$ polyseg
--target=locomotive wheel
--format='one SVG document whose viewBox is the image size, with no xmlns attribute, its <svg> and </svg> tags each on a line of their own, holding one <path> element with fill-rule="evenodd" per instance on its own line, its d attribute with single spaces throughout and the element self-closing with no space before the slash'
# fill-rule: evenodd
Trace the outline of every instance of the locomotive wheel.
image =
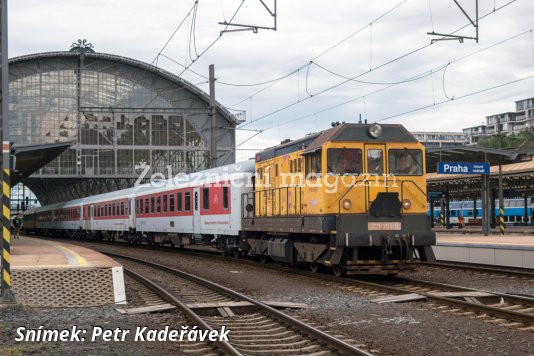
<svg viewBox="0 0 534 356">
<path fill-rule="evenodd" d="M 241 252 L 237 249 L 236 248 L 233 252 L 233 256 L 235 259 L 239 259 L 241 255 Z"/>
<path fill-rule="evenodd" d="M 267 263 L 268 259 L 267 255 L 263 254 L 259 256 L 260 263 L 264 264 Z"/>
<path fill-rule="evenodd" d="M 343 270 L 340 265 L 334 265 L 336 266 L 332 266 L 332 270 L 333 274 L 337 277 L 341 277 L 342 276 L 344 271 Z"/>
<path fill-rule="evenodd" d="M 317 273 L 319 269 L 319 264 L 317 262 L 313 262 L 309 264 L 309 269 L 310 267 L 311 272 L 316 273 Z"/>
</svg>

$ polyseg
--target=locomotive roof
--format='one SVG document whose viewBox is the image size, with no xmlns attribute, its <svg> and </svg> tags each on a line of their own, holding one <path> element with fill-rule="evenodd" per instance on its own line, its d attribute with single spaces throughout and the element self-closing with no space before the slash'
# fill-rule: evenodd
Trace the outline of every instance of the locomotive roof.
<svg viewBox="0 0 534 356">
<path fill-rule="evenodd" d="M 304 149 L 304 154 L 312 153 L 320 149 L 325 143 L 330 141 L 335 142 L 369 142 L 376 143 L 399 142 L 419 142 L 404 126 L 397 124 L 381 124 L 383 131 L 382 135 L 377 138 L 372 138 L 368 133 L 368 128 L 374 124 L 344 123 L 318 133 L 308 135 L 300 139 L 269 148 L 256 154 L 256 163 Z"/>
</svg>

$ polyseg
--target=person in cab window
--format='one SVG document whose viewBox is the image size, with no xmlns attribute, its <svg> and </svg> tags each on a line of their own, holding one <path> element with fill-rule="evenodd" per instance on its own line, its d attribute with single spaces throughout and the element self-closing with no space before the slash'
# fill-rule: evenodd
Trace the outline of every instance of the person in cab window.
<svg viewBox="0 0 534 356">
<path fill-rule="evenodd" d="M 397 156 L 396 166 L 397 170 L 397 174 L 402 175 L 416 175 L 417 173 L 417 165 L 415 161 L 411 155 L 407 152 L 402 153 Z"/>
<path fill-rule="evenodd" d="M 333 173 L 342 175 L 349 174 L 361 174 L 361 168 L 360 161 L 357 155 L 351 150 L 343 150 L 334 167 Z"/>
</svg>

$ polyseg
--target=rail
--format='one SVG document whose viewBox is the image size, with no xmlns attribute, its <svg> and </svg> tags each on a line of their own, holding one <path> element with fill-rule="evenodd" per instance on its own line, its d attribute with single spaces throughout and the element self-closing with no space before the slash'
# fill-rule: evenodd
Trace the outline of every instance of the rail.
<svg viewBox="0 0 534 356">
<path fill-rule="evenodd" d="M 320 344 L 324 344 L 342 354 L 353 355 L 372 356 L 372 354 L 315 328 L 272 307 L 233 290 L 205 279 L 180 270 L 175 269 L 165 265 L 137 258 L 127 255 L 105 252 L 109 256 L 126 259 L 138 263 L 167 272 L 232 298 L 245 301 L 253 305 L 280 322 L 293 328 L 308 336 L 312 340 L 317 340 Z M 171 294 L 142 276 L 129 271 L 129 273 L 143 283 L 149 284 L 163 297 L 175 303 L 189 317 L 198 325 L 205 329 L 212 329 L 210 325 L 208 324 L 182 302 Z M 224 341 L 219 341 L 215 343 L 227 354 L 232 355 L 242 355 L 231 343 Z"/>
</svg>

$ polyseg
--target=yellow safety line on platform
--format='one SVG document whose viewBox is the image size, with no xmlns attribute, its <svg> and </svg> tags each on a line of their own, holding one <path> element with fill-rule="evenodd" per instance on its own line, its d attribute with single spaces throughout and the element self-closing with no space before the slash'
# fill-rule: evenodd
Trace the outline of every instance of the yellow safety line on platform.
<svg viewBox="0 0 534 356">
<path fill-rule="evenodd" d="M 77 253 L 74 251 L 66 247 L 59 245 L 56 246 L 61 249 L 74 256 L 78 262 L 79 265 L 82 266 L 87 266 L 87 261 Z"/>
</svg>

